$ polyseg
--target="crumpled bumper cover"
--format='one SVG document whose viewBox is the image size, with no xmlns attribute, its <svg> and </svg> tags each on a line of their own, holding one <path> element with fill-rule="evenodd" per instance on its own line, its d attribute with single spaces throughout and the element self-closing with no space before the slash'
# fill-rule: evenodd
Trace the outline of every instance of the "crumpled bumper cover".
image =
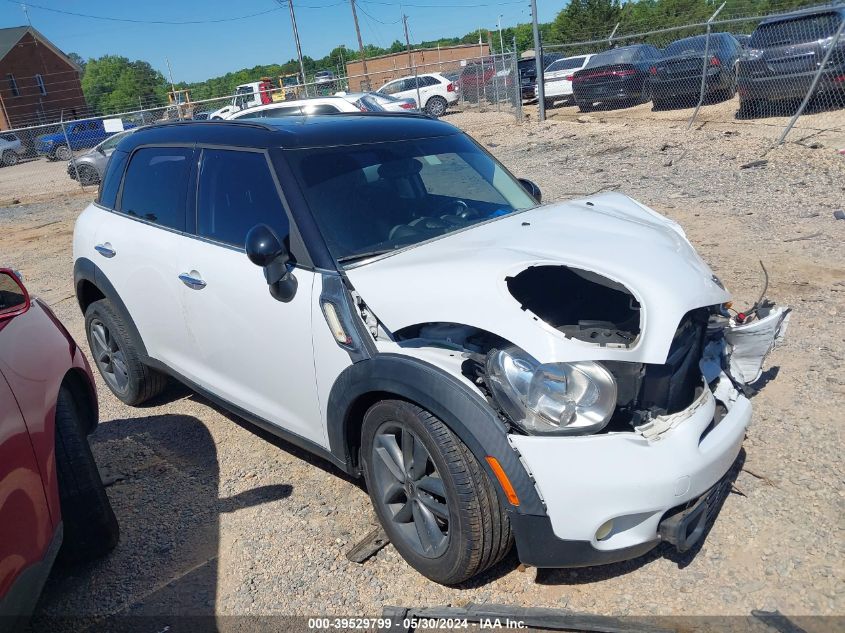
<svg viewBox="0 0 845 633">
<path fill-rule="evenodd" d="M 621 433 L 576 437 L 511 436 L 511 441 L 531 474 L 546 505 L 549 527 L 542 547 L 535 542 L 542 519 L 516 519 L 514 529 L 523 562 L 539 566 L 560 567 L 602 564 L 636 557 L 660 543 L 659 525 L 670 511 L 702 496 L 721 480 L 738 456 L 751 415 L 750 402 L 723 376 L 714 394 L 708 389 L 686 412 L 686 418 L 674 422 L 670 428 L 648 439 L 637 433 Z M 610 534 L 600 540 L 595 537 L 599 528 L 609 520 L 614 520 Z M 716 414 L 717 398 L 728 410 L 716 425 L 711 425 Z M 526 524 L 533 523 L 534 536 L 519 535 L 522 522 L 529 533 L 533 530 Z"/>
</svg>

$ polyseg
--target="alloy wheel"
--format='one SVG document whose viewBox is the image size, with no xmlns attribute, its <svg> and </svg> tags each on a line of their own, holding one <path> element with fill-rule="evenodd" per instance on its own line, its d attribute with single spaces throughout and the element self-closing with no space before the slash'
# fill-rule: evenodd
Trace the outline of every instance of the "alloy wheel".
<svg viewBox="0 0 845 633">
<path fill-rule="evenodd" d="M 445 552 L 449 543 L 450 519 L 444 483 L 423 441 L 401 423 L 387 422 L 379 429 L 374 438 L 372 454 L 374 497 L 396 529 L 405 539 L 406 543 L 418 554 L 427 558 L 437 558 Z"/>
<path fill-rule="evenodd" d="M 55 151 L 55 157 L 59 160 L 64 161 L 68 161 L 72 157 L 72 153 L 70 149 L 65 145 L 60 145 Z"/>
<path fill-rule="evenodd" d="M 99 368 L 104 379 L 112 389 L 122 392 L 126 389 L 129 381 L 129 374 L 125 356 L 107 326 L 100 319 L 92 319 L 89 328 L 89 337 L 91 345 L 92 354 Z"/>
</svg>

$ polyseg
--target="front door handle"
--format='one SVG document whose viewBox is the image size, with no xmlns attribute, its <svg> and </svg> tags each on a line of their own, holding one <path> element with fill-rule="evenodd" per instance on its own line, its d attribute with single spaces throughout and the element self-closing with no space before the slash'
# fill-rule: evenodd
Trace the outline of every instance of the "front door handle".
<svg viewBox="0 0 845 633">
<path fill-rule="evenodd" d="M 205 281 L 198 277 L 192 275 L 188 273 L 183 273 L 179 275 L 179 279 L 187 286 L 193 289 L 203 289 L 207 285 Z"/>
<path fill-rule="evenodd" d="M 99 244 L 95 245 L 94 249 L 101 255 L 107 258 L 111 258 L 116 255 L 116 251 L 112 248 L 110 243 L 107 242 L 103 244 Z"/>
</svg>

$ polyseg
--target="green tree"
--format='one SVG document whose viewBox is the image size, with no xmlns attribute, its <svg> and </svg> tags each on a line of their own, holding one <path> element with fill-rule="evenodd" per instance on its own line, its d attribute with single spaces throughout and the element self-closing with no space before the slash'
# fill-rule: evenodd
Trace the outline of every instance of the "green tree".
<svg viewBox="0 0 845 633">
<path fill-rule="evenodd" d="M 168 85 L 161 73 L 152 68 L 149 63 L 141 60 L 131 61 L 123 56 L 107 55 L 99 58 L 88 60 L 82 80 L 82 88 L 89 106 L 96 112 L 107 114 L 137 107 L 140 101 L 146 106 L 166 103 Z"/>
</svg>

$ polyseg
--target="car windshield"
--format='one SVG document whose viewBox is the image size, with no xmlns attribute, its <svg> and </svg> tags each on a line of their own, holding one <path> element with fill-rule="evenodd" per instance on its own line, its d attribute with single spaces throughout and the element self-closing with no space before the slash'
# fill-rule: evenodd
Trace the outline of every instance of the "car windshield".
<svg viewBox="0 0 845 633">
<path fill-rule="evenodd" d="M 760 25 L 753 33 L 750 40 L 749 47 L 756 49 L 802 43 L 824 39 L 834 35 L 842 19 L 841 14 L 834 12 L 803 16 L 788 20 Z"/>
<path fill-rule="evenodd" d="M 585 64 L 585 68 L 592 68 L 609 65 L 629 63 L 632 63 L 639 58 L 640 51 L 640 47 L 636 46 L 632 46 L 609 50 L 595 55 Z"/>
<path fill-rule="evenodd" d="M 440 137 L 348 146 L 287 150 L 293 171 L 332 254 L 340 262 L 348 263 L 400 249 L 453 232 L 480 222 L 536 206 L 536 202 L 498 162 L 463 134 Z"/>
<path fill-rule="evenodd" d="M 118 143 L 130 133 L 135 130 L 125 130 L 115 134 L 104 141 L 96 148 L 103 152 L 113 149 Z"/>
</svg>

